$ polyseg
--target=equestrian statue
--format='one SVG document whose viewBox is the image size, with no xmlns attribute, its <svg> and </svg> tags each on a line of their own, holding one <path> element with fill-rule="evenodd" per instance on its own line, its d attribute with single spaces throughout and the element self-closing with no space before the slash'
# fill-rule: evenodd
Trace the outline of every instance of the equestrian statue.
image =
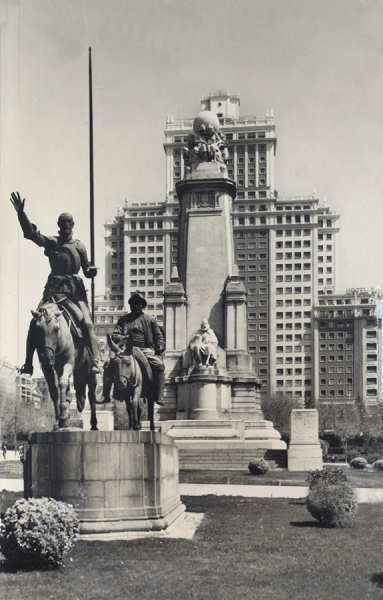
<svg viewBox="0 0 383 600">
<path fill-rule="evenodd" d="M 81 268 L 86 278 L 94 278 L 97 274 L 97 268 L 90 264 L 84 244 L 79 240 L 73 238 L 74 221 L 72 215 L 63 212 L 58 218 L 58 236 L 44 236 L 29 220 L 24 209 L 25 201 L 17 191 L 11 194 L 11 202 L 17 213 L 19 222 L 25 237 L 44 249 L 44 253 L 49 259 L 51 271 L 44 289 L 43 296 L 36 310 L 32 312 L 33 317 L 30 324 L 27 338 L 25 362 L 21 369 L 21 373 L 33 375 L 33 353 L 36 349 L 55 409 L 56 429 L 69 426 L 69 386 L 72 376 L 77 400 L 77 408 L 81 413 L 85 404 L 85 396 L 87 386 L 91 412 L 91 430 L 97 430 L 96 409 L 95 411 L 98 367 L 98 346 L 83 281 L 78 274 Z"/>
<path fill-rule="evenodd" d="M 164 364 L 162 357 L 165 347 L 165 336 L 163 330 L 154 318 L 142 312 L 147 305 L 145 298 L 140 292 L 134 292 L 129 299 L 131 311 L 119 319 L 116 327 L 112 334 L 107 336 L 112 355 L 108 365 L 104 366 L 104 394 L 108 396 L 112 382 L 114 386 L 114 398 L 126 402 L 126 406 L 129 416 L 129 428 L 140 429 L 141 425 L 141 398 L 147 399 L 148 407 L 148 418 L 151 430 L 154 430 L 154 402 L 163 406 L 162 397 L 165 383 Z"/>
</svg>

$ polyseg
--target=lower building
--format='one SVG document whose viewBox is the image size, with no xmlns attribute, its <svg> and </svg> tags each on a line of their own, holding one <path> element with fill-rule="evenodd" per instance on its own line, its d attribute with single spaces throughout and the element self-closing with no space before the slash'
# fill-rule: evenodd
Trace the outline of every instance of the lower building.
<svg viewBox="0 0 383 600">
<path fill-rule="evenodd" d="M 377 304 L 382 295 L 379 290 L 351 289 L 345 293 L 319 297 L 313 312 L 314 344 L 314 398 L 316 407 L 336 403 L 349 405 L 359 401 L 367 408 L 378 405 L 382 402 L 382 321 L 377 314 Z"/>
</svg>

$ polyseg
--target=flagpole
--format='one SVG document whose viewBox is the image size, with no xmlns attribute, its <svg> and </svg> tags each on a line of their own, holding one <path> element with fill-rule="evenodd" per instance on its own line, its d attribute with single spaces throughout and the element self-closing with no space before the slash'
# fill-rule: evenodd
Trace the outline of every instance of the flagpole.
<svg viewBox="0 0 383 600">
<path fill-rule="evenodd" d="M 89 149 L 90 171 L 90 260 L 92 265 L 95 266 L 95 251 L 94 228 L 94 180 L 93 157 L 93 106 L 92 83 L 92 50 L 89 46 Z M 95 310 L 95 286 L 94 277 L 91 280 L 91 309 L 92 319 L 94 322 Z"/>
</svg>

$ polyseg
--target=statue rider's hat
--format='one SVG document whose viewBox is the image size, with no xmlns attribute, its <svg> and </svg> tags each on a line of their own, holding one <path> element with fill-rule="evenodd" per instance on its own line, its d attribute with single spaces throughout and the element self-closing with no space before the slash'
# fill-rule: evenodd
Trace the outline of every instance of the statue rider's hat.
<svg viewBox="0 0 383 600">
<path fill-rule="evenodd" d="M 145 297 L 138 291 L 134 291 L 128 301 L 128 302 L 131 306 L 133 302 L 135 304 L 140 304 L 142 308 L 146 308 L 147 304 Z"/>
</svg>

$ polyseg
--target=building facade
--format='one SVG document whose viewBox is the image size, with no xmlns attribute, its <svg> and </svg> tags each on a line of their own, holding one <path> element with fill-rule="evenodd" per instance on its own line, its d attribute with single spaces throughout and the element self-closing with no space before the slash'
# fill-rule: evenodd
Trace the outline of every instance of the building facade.
<svg viewBox="0 0 383 600">
<path fill-rule="evenodd" d="M 336 272 L 335 257 L 338 214 L 323 204 L 315 194 L 289 198 L 279 197 L 275 184 L 275 160 L 277 141 L 274 117 L 270 109 L 264 117 L 240 116 L 240 97 L 229 92 L 219 91 L 201 99 L 200 109 L 216 112 L 229 149 L 228 176 L 237 182 L 237 194 L 232 207 L 235 260 L 248 292 L 248 345 L 264 393 L 271 395 L 280 394 L 296 398 L 302 406 L 311 406 L 317 401 L 316 352 L 312 310 L 327 297 L 332 297 L 336 288 Z M 166 197 L 163 203 L 125 204 L 112 222 L 106 225 L 106 285 L 109 293 L 108 301 L 113 303 L 116 317 L 119 310 L 126 308 L 131 292 L 138 289 L 146 295 L 149 312 L 162 322 L 162 299 L 164 284 L 169 281 L 173 266 L 179 261 L 177 244 L 179 203 L 175 190 L 176 183 L 185 177 L 183 150 L 192 131 L 193 119 L 168 116 L 165 127 Z"/>
<path fill-rule="evenodd" d="M 224 92 L 218 92 L 201 99 L 201 110 L 210 110 L 216 112 L 229 149 L 228 174 L 237 183 L 237 196 L 233 205 L 233 224 L 236 262 L 248 292 L 248 334 L 249 348 L 264 391 L 270 394 L 282 393 L 296 398 L 303 404 L 311 404 L 313 399 L 313 339 L 311 323 L 311 311 L 317 297 L 335 291 L 335 246 L 338 215 L 320 203 L 315 195 L 290 198 L 279 198 L 275 186 L 275 158 L 277 141 L 274 117 L 270 109 L 264 117 L 240 116 L 240 97 Z M 192 130 L 192 119 L 176 119 L 168 117 L 165 130 L 166 184 L 167 201 L 176 205 L 175 183 L 184 177 L 182 150 Z"/>
<path fill-rule="evenodd" d="M 315 399 L 318 406 L 336 403 L 353 403 L 360 400 L 366 408 L 382 402 L 382 321 L 377 315 L 377 302 L 383 296 L 379 290 L 354 289 L 345 293 L 319 297 L 313 313 L 314 341 L 314 389 Z"/>
</svg>

